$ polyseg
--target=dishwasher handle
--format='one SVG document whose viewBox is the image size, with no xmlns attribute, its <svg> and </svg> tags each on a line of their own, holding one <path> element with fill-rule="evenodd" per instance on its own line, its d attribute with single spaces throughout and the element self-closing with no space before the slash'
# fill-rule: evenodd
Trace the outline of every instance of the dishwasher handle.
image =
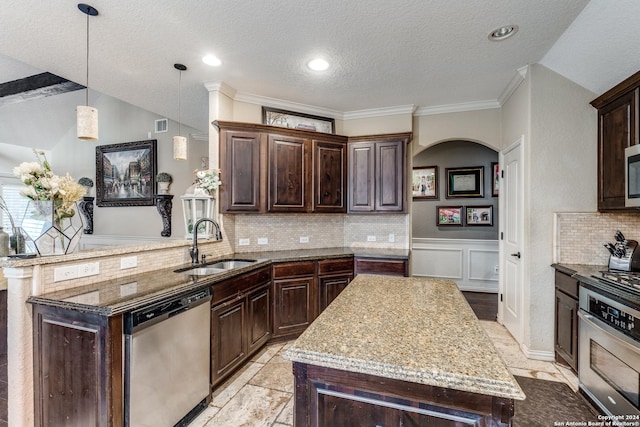
<svg viewBox="0 0 640 427">
<path fill-rule="evenodd" d="M 170 299 L 150 305 L 144 307 L 125 314 L 124 319 L 124 334 L 130 335 L 140 330 L 179 314 L 201 304 L 211 300 L 211 291 L 209 287 L 195 292 L 172 297 Z"/>
</svg>

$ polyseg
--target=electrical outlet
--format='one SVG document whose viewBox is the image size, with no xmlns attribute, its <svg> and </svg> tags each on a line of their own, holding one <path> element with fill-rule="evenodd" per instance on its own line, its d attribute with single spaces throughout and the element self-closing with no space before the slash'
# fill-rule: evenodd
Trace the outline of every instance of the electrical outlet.
<svg viewBox="0 0 640 427">
<path fill-rule="evenodd" d="M 245 246 L 250 245 L 250 239 L 246 238 L 242 238 L 240 239 L 239 240 L 239 246 Z"/>
<path fill-rule="evenodd" d="M 309 237 L 307 236 L 300 236 L 299 241 L 304 244 L 305 243 L 309 243 Z"/>
<path fill-rule="evenodd" d="M 122 257 L 120 260 L 120 267 L 121 269 L 125 269 L 137 267 L 137 256 L 131 256 L 127 257 Z"/>
<path fill-rule="evenodd" d="M 367 241 L 370 242 L 375 242 L 376 240 L 376 236 L 374 235 L 371 235 L 367 236 Z"/>
<path fill-rule="evenodd" d="M 392 243 L 395 242 L 395 235 L 393 233 L 389 233 L 388 238 L 388 242 Z"/>
<path fill-rule="evenodd" d="M 74 279 L 78 277 L 78 267 L 76 264 L 71 266 L 66 266 L 62 267 L 54 268 L 54 282 Z"/>
<path fill-rule="evenodd" d="M 124 284 L 120 286 L 120 296 L 123 297 L 133 294 L 137 293 L 137 282 L 131 282 L 133 283 Z"/>
<path fill-rule="evenodd" d="M 263 238 L 258 238 L 257 241 L 258 245 L 267 245 L 268 243 L 268 238 L 266 237 L 261 237 Z"/>
<path fill-rule="evenodd" d="M 78 277 L 85 277 L 89 276 L 98 275 L 99 273 L 99 262 L 94 262 L 90 263 L 80 264 L 78 267 Z"/>
</svg>

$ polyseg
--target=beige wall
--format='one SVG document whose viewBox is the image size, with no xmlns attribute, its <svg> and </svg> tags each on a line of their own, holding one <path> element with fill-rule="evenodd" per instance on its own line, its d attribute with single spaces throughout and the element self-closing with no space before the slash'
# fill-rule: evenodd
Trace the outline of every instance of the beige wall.
<svg viewBox="0 0 640 427">
<path fill-rule="evenodd" d="M 413 122 L 414 141 L 413 148 L 413 156 L 426 148 L 440 142 L 452 140 L 467 140 L 485 145 L 496 150 L 500 150 L 502 140 L 500 131 L 502 118 L 500 109 L 487 109 L 462 112 L 436 114 L 414 117 Z"/>
<path fill-rule="evenodd" d="M 523 252 L 526 256 L 523 287 L 524 345 L 531 353 L 539 352 L 553 354 L 554 284 L 553 269 L 549 266 L 553 261 L 553 226 L 554 211 L 594 211 L 596 207 L 596 162 L 597 124 L 596 111 L 588 104 L 596 95 L 541 65 L 532 65 L 523 82 L 503 107 L 503 148 L 508 146 L 524 134 L 524 179 L 525 191 Z"/>
<path fill-rule="evenodd" d="M 343 128 L 340 134 L 348 136 L 356 136 L 395 133 L 412 132 L 412 114 L 409 113 L 405 114 L 399 114 L 387 116 L 343 120 L 342 125 Z"/>
</svg>

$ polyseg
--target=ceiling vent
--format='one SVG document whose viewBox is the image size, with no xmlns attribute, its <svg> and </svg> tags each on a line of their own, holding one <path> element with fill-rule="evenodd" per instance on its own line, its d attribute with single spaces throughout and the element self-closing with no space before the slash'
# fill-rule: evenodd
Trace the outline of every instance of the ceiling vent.
<svg viewBox="0 0 640 427">
<path fill-rule="evenodd" d="M 165 118 L 163 119 L 155 120 L 155 133 L 160 133 L 167 132 L 168 130 L 168 120 L 169 119 Z"/>
</svg>

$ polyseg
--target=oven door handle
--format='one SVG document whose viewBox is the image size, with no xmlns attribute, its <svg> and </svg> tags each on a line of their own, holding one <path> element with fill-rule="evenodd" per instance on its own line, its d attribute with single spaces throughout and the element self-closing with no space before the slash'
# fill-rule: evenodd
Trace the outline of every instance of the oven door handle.
<svg viewBox="0 0 640 427">
<path fill-rule="evenodd" d="M 591 326 L 597 329 L 602 333 L 607 334 L 618 340 L 622 344 L 626 345 L 632 351 L 638 353 L 638 342 L 629 337 L 603 322 L 594 316 L 583 311 L 584 310 L 578 310 L 578 315 L 580 318 Z"/>
</svg>

